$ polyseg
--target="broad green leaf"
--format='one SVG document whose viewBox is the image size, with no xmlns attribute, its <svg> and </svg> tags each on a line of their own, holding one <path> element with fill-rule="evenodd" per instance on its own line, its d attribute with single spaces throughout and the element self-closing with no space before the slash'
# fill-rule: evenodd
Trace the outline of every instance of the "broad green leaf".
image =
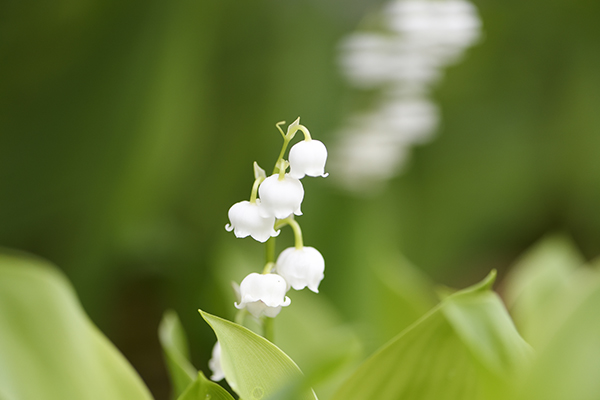
<svg viewBox="0 0 600 400">
<path fill-rule="evenodd" d="M 36 258 L 4 253 L 0 255 L 0 397 L 9 400 L 54 400 L 77 399 L 94 400 L 146 400 L 152 397 L 137 374 L 118 351 L 89 320 L 77 300 L 73 290 L 62 274 L 46 262 Z"/>
<path fill-rule="evenodd" d="M 223 388 L 219 385 L 207 379 L 202 372 L 199 372 L 197 378 L 185 391 L 177 400 L 234 400 L 232 396 Z"/>
<path fill-rule="evenodd" d="M 517 372 L 516 367 L 524 363 L 528 357 L 529 347 L 518 334 L 498 296 L 489 290 L 496 274 L 492 273 L 482 283 L 449 296 L 422 318 L 395 338 L 362 364 L 334 396 L 334 400 L 350 400 L 369 399 L 386 400 L 409 399 L 413 400 L 488 399 L 500 398 L 509 392 L 508 380 Z"/>
<path fill-rule="evenodd" d="M 536 348 L 549 340 L 555 330 L 577 302 L 580 289 L 573 286 L 580 286 L 579 271 L 584 262 L 583 258 L 572 242 L 563 236 L 551 236 L 541 240 L 522 256 L 508 275 L 505 282 L 505 298 L 515 322 L 524 338 Z"/>
<path fill-rule="evenodd" d="M 302 373 L 296 364 L 282 351 L 276 346 L 264 338 L 239 325 L 199 310 L 200 314 L 212 328 L 221 344 L 222 354 L 222 367 L 228 383 L 244 400 L 265 399 L 277 394 L 279 390 L 291 382 L 298 382 L 303 379 Z M 315 400 L 317 396 L 309 389 L 303 389 L 286 399 L 293 400 Z"/>
<path fill-rule="evenodd" d="M 159 339 L 164 352 L 173 388 L 173 398 L 176 398 L 185 391 L 196 378 L 198 373 L 189 360 L 190 360 L 189 350 L 186 336 L 177 314 L 171 310 L 165 313 L 159 327 Z"/>
<path fill-rule="evenodd" d="M 537 352 L 530 373 L 526 376 L 519 400 L 562 400 L 566 399 L 589 400 L 599 399 L 600 389 L 600 381 L 599 377 L 600 365 L 600 318 L 598 318 L 600 307 L 600 276 L 589 275 L 586 280 L 588 284 L 582 299 L 564 320 L 543 348 Z"/>
<path fill-rule="evenodd" d="M 531 348 L 521 337 L 516 330 L 511 319 L 498 295 L 490 290 L 495 278 L 495 271 L 483 281 L 470 289 L 458 292 L 446 299 L 442 304 L 440 310 L 452 327 L 454 332 L 466 346 L 477 360 L 488 370 L 501 376 L 508 376 L 522 368 L 531 354 Z"/>
</svg>

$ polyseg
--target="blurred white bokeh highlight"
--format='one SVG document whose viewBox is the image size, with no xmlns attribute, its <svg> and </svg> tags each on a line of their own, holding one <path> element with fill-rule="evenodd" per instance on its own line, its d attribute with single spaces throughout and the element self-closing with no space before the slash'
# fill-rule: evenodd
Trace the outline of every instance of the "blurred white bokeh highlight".
<svg viewBox="0 0 600 400">
<path fill-rule="evenodd" d="M 396 0 L 389 3 L 380 12 L 381 25 L 377 31 L 355 33 L 346 38 L 340 46 L 340 63 L 342 71 L 352 86 L 360 90 L 377 90 L 377 97 L 370 109 L 349 117 L 340 130 L 332 147 L 329 166 L 333 177 L 346 188 L 358 192 L 370 192 L 384 186 L 385 182 L 400 173 L 407 160 L 413 145 L 424 143 L 431 139 L 438 125 L 439 115 L 437 108 L 428 97 L 432 85 L 441 79 L 444 67 L 458 62 L 466 49 L 474 44 L 481 36 L 481 22 L 474 6 L 466 0 Z"/>
</svg>

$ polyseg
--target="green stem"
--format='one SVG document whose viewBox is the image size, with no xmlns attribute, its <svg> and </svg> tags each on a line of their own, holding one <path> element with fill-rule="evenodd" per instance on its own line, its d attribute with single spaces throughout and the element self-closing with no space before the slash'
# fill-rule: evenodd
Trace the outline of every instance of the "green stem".
<svg viewBox="0 0 600 400">
<path fill-rule="evenodd" d="M 281 174 L 280 163 L 284 156 L 288 146 L 290 142 L 294 137 L 297 131 L 299 130 L 303 132 L 306 141 L 312 140 L 308 129 L 304 126 L 299 124 L 292 127 L 292 129 L 290 130 L 285 134 L 279 125 L 285 122 L 280 122 L 276 124 L 277 129 L 279 130 L 283 137 L 284 141 L 283 145 L 274 167 L 273 174 L 280 172 Z"/>
<path fill-rule="evenodd" d="M 270 273 L 275 266 L 275 251 L 276 237 L 270 237 L 265 244 L 265 255 L 266 263 L 262 273 L 266 274 Z M 274 341 L 273 322 L 273 318 L 265 317 L 261 319 L 263 327 L 263 336 L 272 343 Z"/>
<path fill-rule="evenodd" d="M 281 160 L 283 160 L 283 158 L 287 149 L 287 147 L 291 140 L 293 136 L 292 134 L 291 137 L 284 136 L 284 142 L 281 150 L 274 167 L 273 174 L 279 172 Z"/>
<path fill-rule="evenodd" d="M 295 248 L 300 251 L 303 247 L 303 241 L 302 232 L 300 226 L 296 220 L 292 218 L 289 224 L 292 228 L 294 233 L 295 239 Z"/>
<path fill-rule="evenodd" d="M 236 315 L 234 320 L 236 324 L 243 326 L 244 322 L 247 312 L 246 308 L 239 310 Z"/>
<path fill-rule="evenodd" d="M 274 318 L 265 317 L 264 319 L 263 326 L 263 336 L 268 340 L 273 343 L 274 341 Z"/>
<path fill-rule="evenodd" d="M 264 177 L 260 177 L 256 179 L 255 180 L 253 184 L 250 200 L 250 203 L 256 203 L 258 192 L 259 185 L 264 181 Z"/>
<path fill-rule="evenodd" d="M 278 180 L 282 181 L 285 177 L 286 171 L 289 164 L 287 161 L 282 158 L 283 159 L 280 159 L 277 166 L 278 172 L 279 175 Z"/>
<path fill-rule="evenodd" d="M 267 264 L 276 262 L 275 261 L 275 251 L 276 237 L 270 237 L 267 241 L 265 245 L 265 263 Z"/>
<path fill-rule="evenodd" d="M 280 126 L 281 125 L 285 124 L 285 121 L 281 121 L 275 124 L 276 127 L 279 131 L 284 139 L 286 138 L 286 134 L 283 131 Z"/>
<path fill-rule="evenodd" d="M 304 126 L 302 125 L 298 125 L 295 130 L 299 130 L 303 132 L 305 139 L 305 141 L 309 141 L 312 140 L 309 130 Z"/>
<path fill-rule="evenodd" d="M 272 271 L 276 264 L 273 262 L 269 262 L 265 264 L 262 274 L 268 274 Z"/>
<path fill-rule="evenodd" d="M 286 225 L 289 225 L 292 229 L 294 233 L 295 241 L 295 248 L 300 251 L 303 247 L 303 238 L 301 229 L 299 223 L 295 219 L 293 214 L 288 217 L 282 220 L 278 220 L 275 224 L 274 229 L 277 230 Z"/>
</svg>

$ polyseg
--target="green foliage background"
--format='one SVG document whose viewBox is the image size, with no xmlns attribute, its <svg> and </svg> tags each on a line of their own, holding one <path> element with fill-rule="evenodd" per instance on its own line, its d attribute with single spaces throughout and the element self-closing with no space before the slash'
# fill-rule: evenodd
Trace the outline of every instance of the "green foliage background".
<svg viewBox="0 0 600 400">
<path fill-rule="evenodd" d="M 176 309 L 188 334 L 194 363 L 204 370 L 215 336 L 198 316 L 196 309 L 231 318 L 234 312 L 229 283 L 262 266 L 262 248 L 256 242 L 236 239 L 224 230 L 228 207 L 249 195 L 253 160 L 269 167 L 278 152 L 279 136 L 272 124 L 300 116 L 315 136 L 326 143 L 342 119 L 356 109 L 361 97 L 346 86 L 336 66 L 337 44 L 344 35 L 356 29 L 378 1 L 261 0 L 253 1 L 59 1 L 32 4 L 10 1 L 0 3 L 0 244 L 42 255 L 64 269 L 89 315 L 135 366 L 157 398 L 166 398 L 169 391 L 156 331 L 164 309 Z M 501 278 L 518 254 L 550 230 L 569 233 L 588 260 L 600 254 L 600 162 L 597 154 L 600 147 L 600 50 L 599 4 L 584 1 L 476 1 L 484 26 L 485 37 L 457 66 L 450 68 L 434 94 L 443 114 L 436 141 L 415 150 L 406 174 L 394 180 L 382 194 L 354 198 L 333 185 L 335 177 L 307 182 L 302 222 L 306 244 L 319 248 L 328 262 L 319 301 L 301 293 L 275 326 L 284 342 L 307 317 L 330 333 L 335 321 L 357 324 L 356 331 L 335 333 L 356 344 L 353 332 L 360 332 L 361 354 L 368 354 L 435 305 L 434 295 L 423 272 L 437 282 L 462 287 L 481 279 L 492 268 L 499 268 Z M 392 311 L 399 317 L 391 321 L 386 316 Z M 406 259 L 421 268 L 416 272 Z"/>
</svg>

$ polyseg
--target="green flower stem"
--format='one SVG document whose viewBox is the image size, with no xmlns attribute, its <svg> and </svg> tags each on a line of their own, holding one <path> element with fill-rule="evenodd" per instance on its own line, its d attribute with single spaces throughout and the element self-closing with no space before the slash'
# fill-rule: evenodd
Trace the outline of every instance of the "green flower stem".
<svg viewBox="0 0 600 400">
<path fill-rule="evenodd" d="M 309 130 L 304 126 L 302 125 L 297 125 L 296 130 L 299 130 L 303 132 L 305 139 L 305 141 L 309 141 L 312 140 Z"/>
<path fill-rule="evenodd" d="M 286 139 L 286 135 L 283 131 L 280 126 L 281 125 L 285 124 L 285 121 L 281 121 L 275 124 L 276 128 L 278 129 L 282 136 L 284 140 Z"/>
<path fill-rule="evenodd" d="M 281 134 L 284 140 L 280 153 L 276 161 L 273 173 L 274 174 L 278 172 L 281 174 L 282 173 L 280 164 L 282 161 L 288 146 L 290 142 L 294 137 L 297 131 L 302 131 L 304 135 L 306 141 L 312 140 L 309 130 L 304 126 L 299 124 L 295 125 L 293 123 L 289 126 L 292 127 L 291 131 L 288 126 L 288 132 L 284 133 L 280 126 L 280 125 L 286 123 L 283 121 L 276 123 L 277 128 Z M 296 124 L 299 120 L 299 117 L 295 122 Z M 287 169 L 287 166 L 283 167 Z"/>
<path fill-rule="evenodd" d="M 300 226 L 296 220 L 291 217 L 293 219 L 291 219 L 289 224 L 292 228 L 294 233 L 295 239 L 295 248 L 300 251 L 303 247 L 303 241 L 302 232 Z"/>
<path fill-rule="evenodd" d="M 262 274 L 267 274 L 271 273 L 272 269 L 275 267 L 275 263 L 273 262 L 267 262 L 263 270 Z"/>
<path fill-rule="evenodd" d="M 287 147 L 291 140 L 292 139 L 284 135 L 284 142 L 281 150 L 274 167 L 273 174 L 280 172 L 280 165 L 287 149 Z"/>
<path fill-rule="evenodd" d="M 258 193 L 258 189 L 260 185 L 264 180 L 266 178 L 260 177 L 256 179 L 255 180 L 253 184 L 250 200 L 250 203 L 256 203 Z"/>
<path fill-rule="evenodd" d="M 266 264 L 273 263 L 275 262 L 275 251 L 276 237 L 270 237 L 265 244 L 265 260 Z"/>
<path fill-rule="evenodd" d="M 288 217 L 282 220 L 278 220 L 275 224 L 274 229 L 277 230 L 286 225 L 289 225 L 293 229 L 295 240 L 295 248 L 299 250 L 303 249 L 303 238 L 301 229 L 299 223 L 295 219 L 293 214 Z"/>
<path fill-rule="evenodd" d="M 247 310 L 245 308 L 243 309 L 237 311 L 239 312 L 237 312 L 234 320 L 236 324 L 243 326 L 244 325 L 244 321 L 247 314 Z"/>
<path fill-rule="evenodd" d="M 285 121 L 281 121 L 276 124 L 276 128 L 278 129 L 282 136 L 284 141 L 283 145 L 274 167 L 273 174 L 280 172 L 279 169 L 281 160 L 283 160 L 287 147 L 292 139 L 295 133 L 296 132 L 290 132 L 290 134 L 286 135 L 281 128 L 280 125 L 285 123 Z"/>
<path fill-rule="evenodd" d="M 274 342 L 274 318 L 265 317 L 263 321 L 263 336 L 272 343 Z"/>
<path fill-rule="evenodd" d="M 265 244 L 265 253 L 266 263 L 262 273 L 266 274 L 270 273 L 275 266 L 275 251 L 276 237 L 270 237 Z M 263 336 L 272 343 L 274 341 L 273 318 L 265 317 L 261 319 L 263 329 Z"/>
<path fill-rule="evenodd" d="M 285 177 L 285 174 L 287 169 L 289 165 L 289 161 L 288 163 L 285 159 L 280 159 L 277 167 L 279 176 L 278 175 L 278 180 L 282 181 Z"/>
</svg>

